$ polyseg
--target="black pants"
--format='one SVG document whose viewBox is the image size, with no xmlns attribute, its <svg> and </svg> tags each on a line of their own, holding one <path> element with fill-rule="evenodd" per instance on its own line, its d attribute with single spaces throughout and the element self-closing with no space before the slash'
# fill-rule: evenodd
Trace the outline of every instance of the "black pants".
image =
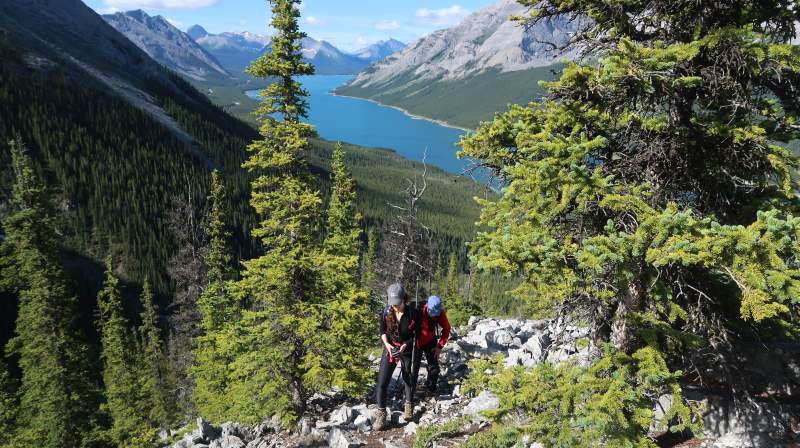
<svg viewBox="0 0 800 448">
<path fill-rule="evenodd" d="M 390 361 L 388 352 L 384 350 L 381 360 L 376 391 L 376 401 L 379 408 L 385 408 L 387 403 L 387 397 L 388 387 L 395 369 L 399 363 L 401 367 L 401 377 L 404 387 L 404 396 L 406 402 L 413 402 L 413 397 L 422 354 L 420 349 L 412 350 L 413 347 L 407 347 L 405 351 L 397 358 Z M 414 361 L 412 364 L 412 351 L 414 352 Z"/>
<path fill-rule="evenodd" d="M 435 354 L 435 351 L 438 347 L 438 343 L 434 340 L 429 344 L 421 349 L 425 356 L 427 364 L 427 378 L 425 382 L 425 386 L 429 391 L 434 392 L 436 391 L 440 372 L 440 368 L 438 358 Z"/>
</svg>

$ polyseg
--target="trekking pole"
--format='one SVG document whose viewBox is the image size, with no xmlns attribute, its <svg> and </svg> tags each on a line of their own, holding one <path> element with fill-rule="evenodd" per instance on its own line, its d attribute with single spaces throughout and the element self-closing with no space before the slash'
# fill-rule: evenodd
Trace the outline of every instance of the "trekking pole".
<svg viewBox="0 0 800 448">
<path fill-rule="evenodd" d="M 413 378 L 414 389 L 416 393 L 416 386 L 418 370 L 416 375 L 414 370 L 416 351 L 416 334 L 419 329 L 415 327 L 414 331 L 412 350 L 411 371 Z M 416 324 L 421 327 L 422 323 L 419 317 L 418 299 L 419 291 L 419 276 L 416 277 L 415 296 L 415 308 L 418 315 L 419 322 Z"/>
</svg>

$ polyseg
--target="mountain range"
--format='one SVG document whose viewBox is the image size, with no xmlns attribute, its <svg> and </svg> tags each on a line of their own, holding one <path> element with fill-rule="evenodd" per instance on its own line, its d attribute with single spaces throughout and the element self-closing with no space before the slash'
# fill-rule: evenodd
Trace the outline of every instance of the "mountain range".
<svg viewBox="0 0 800 448">
<path fill-rule="evenodd" d="M 167 274 L 168 260 L 174 255 L 176 242 L 168 227 L 170 210 L 176 197 L 201 205 L 207 196 L 210 169 L 220 170 L 230 202 L 230 228 L 237 253 L 246 256 L 252 250 L 250 232 L 257 218 L 249 204 L 251 174 L 240 168 L 248 156 L 246 146 L 260 135 L 253 127 L 228 115 L 181 76 L 165 67 L 162 53 L 154 52 L 159 62 L 139 47 L 151 36 L 134 43 L 80 0 L 33 0 L 5 2 L 0 10 L 0 94 L 0 201 L 4 200 L 11 167 L 6 143 L 20 137 L 64 212 L 64 245 L 70 252 L 73 274 L 78 278 L 103 272 L 98 261 L 112 252 L 121 272 L 131 282 L 139 283 L 148 276 L 157 290 L 164 293 L 173 286 Z M 384 204 L 401 201 L 398 185 L 423 167 L 394 153 L 346 145 L 349 162 L 359 186 L 359 208 L 370 223 L 380 223 L 392 213 Z M 436 227 L 447 241 L 465 241 L 477 212 L 471 197 L 480 193 L 479 185 L 467 188 L 463 182 L 455 185 L 455 177 L 438 170 L 430 171 L 434 198 L 425 212 L 438 218 Z M 314 138 L 308 154 L 309 169 L 325 185 L 329 180 L 329 156 L 334 144 Z M 91 302 L 96 294 L 94 279 L 75 283 L 81 287 L 80 295 Z M 173 38 L 186 42 L 159 19 L 151 27 L 173 33 Z M 208 70 L 220 73 L 212 58 L 205 59 Z M 126 24 L 127 30 L 141 29 L 137 24 Z M 0 327 L 0 345 L 7 332 Z M 94 322 L 90 312 L 85 322 Z M 139 16 L 141 24 L 150 22 Z"/>
<path fill-rule="evenodd" d="M 455 27 L 436 31 L 410 44 L 404 49 L 370 66 L 361 72 L 347 85 L 336 91 L 341 94 L 372 99 L 382 103 L 400 107 L 416 114 L 443 120 L 466 127 L 473 127 L 482 119 L 486 119 L 509 103 L 526 103 L 541 94 L 537 81 L 555 76 L 550 72 L 558 69 L 559 58 L 571 56 L 554 54 L 546 42 L 560 44 L 566 42 L 574 26 L 565 17 L 530 27 L 524 27 L 511 20 L 512 16 L 524 15 L 528 10 L 514 0 L 500 0 L 495 4 L 471 14 Z"/>
<path fill-rule="evenodd" d="M 207 81 L 220 78 L 230 78 L 229 74 L 220 62 L 199 45 L 189 36 L 178 29 L 161 16 L 150 16 L 141 10 L 136 10 L 102 16 L 106 21 L 155 60 L 194 81 Z"/>
<path fill-rule="evenodd" d="M 213 76 L 239 79 L 253 60 L 270 50 L 271 37 L 248 32 L 227 32 L 212 34 L 199 25 L 192 26 L 184 33 L 161 16 L 152 17 L 140 10 L 102 16 L 106 21 L 160 63 L 195 81 L 206 81 Z M 316 74 L 326 75 L 341 74 L 355 74 L 372 63 L 404 48 L 404 44 L 394 39 L 379 42 L 352 54 L 340 50 L 328 42 L 307 37 L 302 40 L 302 52 L 305 60 L 314 65 Z"/>
<path fill-rule="evenodd" d="M 371 62 L 376 62 L 384 59 L 389 56 L 402 50 L 406 47 L 406 44 L 395 39 L 389 39 L 387 40 L 382 40 L 359 50 L 354 53 L 360 59 Z"/>
</svg>

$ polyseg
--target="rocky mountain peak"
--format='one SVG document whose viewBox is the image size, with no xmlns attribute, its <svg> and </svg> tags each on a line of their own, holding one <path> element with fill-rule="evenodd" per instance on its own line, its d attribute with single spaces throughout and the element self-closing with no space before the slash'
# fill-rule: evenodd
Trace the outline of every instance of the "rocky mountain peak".
<svg viewBox="0 0 800 448">
<path fill-rule="evenodd" d="M 382 40 L 357 51 L 354 54 L 360 58 L 374 62 L 381 60 L 405 48 L 406 44 L 393 38 L 386 40 Z"/>
<path fill-rule="evenodd" d="M 201 26 L 196 24 L 189 28 L 186 33 L 193 39 L 196 41 L 197 39 L 208 36 L 210 34 Z"/>
<path fill-rule="evenodd" d="M 189 78 L 199 81 L 205 81 L 213 77 L 229 78 L 228 73 L 216 59 L 196 43 L 194 39 L 174 26 L 162 16 L 151 16 L 142 10 L 136 10 L 102 16 L 107 22 L 155 60 Z"/>
<path fill-rule="evenodd" d="M 510 17 L 526 14 L 527 8 L 512 0 L 501 0 L 492 5 L 469 15 L 459 24 L 451 28 L 436 31 L 410 44 L 406 48 L 358 75 L 350 84 L 358 86 L 375 86 L 387 83 L 394 79 L 408 75 L 417 81 L 436 79 L 462 79 L 492 69 L 508 72 L 550 65 L 564 55 L 553 54 L 549 46 L 541 42 L 563 43 L 569 36 L 573 26 L 565 19 L 526 28 L 512 21 Z"/>
</svg>

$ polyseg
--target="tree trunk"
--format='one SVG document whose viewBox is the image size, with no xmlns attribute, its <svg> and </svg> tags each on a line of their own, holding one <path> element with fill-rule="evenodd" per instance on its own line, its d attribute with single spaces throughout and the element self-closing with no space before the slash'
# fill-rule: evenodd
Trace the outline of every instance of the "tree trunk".
<svg viewBox="0 0 800 448">
<path fill-rule="evenodd" d="M 612 319 L 611 327 L 610 342 L 612 346 L 621 351 L 630 354 L 633 350 L 635 346 L 635 337 L 631 314 L 639 311 L 642 306 L 642 299 L 643 291 L 641 275 L 639 273 L 629 285 L 622 299 L 619 303 Z"/>
</svg>

